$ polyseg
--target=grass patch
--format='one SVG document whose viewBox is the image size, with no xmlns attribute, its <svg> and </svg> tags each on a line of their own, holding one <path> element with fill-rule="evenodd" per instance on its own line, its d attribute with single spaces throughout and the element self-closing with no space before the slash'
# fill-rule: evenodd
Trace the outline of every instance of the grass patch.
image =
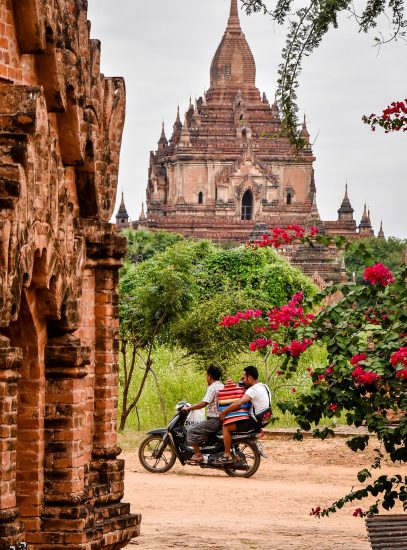
<svg viewBox="0 0 407 550">
<path fill-rule="evenodd" d="M 144 433 L 149 430 L 165 426 L 175 413 L 175 406 L 177 402 L 184 400 L 194 403 L 201 400 L 206 390 L 206 382 L 204 372 L 194 359 L 187 355 L 183 349 L 177 348 L 170 349 L 161 345 L 154 353 L 153 360 L 153 368 L 156 376 L 150 374 L 141 398 L 137 407 L 128 418 L 125 431 L 120 435 L 121 445 L 124 449 L 132 449 L 140 443 L 142 437 L 138 432 Z M 295 427 L 296 423 L 290 414 L 282 414 L 277 405 L 277 401 L 295 400 L 300 393 L 310 388 L 310 377 L 306 369 L 313 369 L 326 364 L 326 349 L 313 345 L 302 357 L 297 371 L 290 380 L 284 380 L 272 373 L 277 368 L 282 359 L 277 356 L 270 357 L 266 363 L 259 353 L 244 353 L 230 363 L 226 370 L 226 376 L 236 380 L 240 379 L 243 367 L 253 363 L 259 370 L 261 380 L 265 382 L 269 376 L 270 384 L 273 395 L 273 403 L 274 413 L 278 418 L 273 427 Z M 140 360 L 133 380 L 130 395 L 135 396 L 143 373 L 143 365 Z M 121 406 L 122 381 L 120 376 L 120 389 L 119 414 Z M 292 393 L 292 388 L 296 388 L 297 393 Z M 326 424 L 330 425 L 332 420 L 327 420 Z"/>
</svg>

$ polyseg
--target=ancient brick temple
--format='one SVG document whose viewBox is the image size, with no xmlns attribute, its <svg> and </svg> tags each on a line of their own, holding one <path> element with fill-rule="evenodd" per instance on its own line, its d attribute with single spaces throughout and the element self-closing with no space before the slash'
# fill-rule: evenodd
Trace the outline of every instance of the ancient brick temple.
<svg viewBox="0 0 407 550">
<path fill-rule="evenodd" d="M 283 226 L 294 223 L 306 226 L 317 225 L 326 233 L 355 236 L 357 229 L 347 192 L 338 213 L 338 220 L 324 223 L 318 214 L 313 166 L 314 158 L 305 119 L 301 133 L 306 144 L 299 154 L 294 153 L 287 139 L 281 135 L 281 122 L 277 103 L 270 104 L 265 95 L 260 93 L 255 84 L 256 68 L 253 56 L 240 26 L 237 0 L 231 0 L 230 14 L 225 33 L 213 59 L 210 72 L 210 87 L 204 95 L 191 105 L 182 123 L 178 112 L 171 137 L 168 141 L 163 127 L 157 150 L 151 153 L 147 194 L 147 216 L 142 215 L 133 227 L 145 226 L 170 230 L 192 237 L 226 241 L 245 242 L 253 235 L 279 225 Z M 293 262 L 310 274 L 317 271 L 326 278 L 338 280 L 343 272 L 340 265 L 336 265 L 336 253 L 324 253 L 322 249 L 307 253 L 297 248 L 287 252 Z M 127 213 L 123 202 L 117 216 L 118 227 L 129 226 Z M 361 224 L 361 234 L 373 234 L 370 220 L 366 211 Z"/>
<path fill-rule="evenodd" d="M 130 514 L 129 506 L 122 503 L 124 464 L 119 458 L 115 429 L 118 389 L 117 352 L 118 309 L 118 273 L 126 244 L 109 223 L 115 199 L 121 139 L 125 110 L 125 88 L 122 78 L 105 78 L 100 72 L 100 42 L 91 39 L 86 0 L 0 0 L 0 477 L 0 549 L 12 546 L 46 550 L 89 550 L 122 548 L 139 530 L 140 517 Z"/>
</svg>

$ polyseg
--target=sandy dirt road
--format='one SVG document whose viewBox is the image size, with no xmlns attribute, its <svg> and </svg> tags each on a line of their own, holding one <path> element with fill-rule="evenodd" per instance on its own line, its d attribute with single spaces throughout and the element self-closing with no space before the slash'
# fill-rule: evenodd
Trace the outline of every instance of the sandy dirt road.
<svg viewBox="0 0 407 550">
<path fill-rule="evenodd" d="M 125 501 L 131 502 L 133 511 L 143 515 L 141 536 L 128 546 L 148 550 L 159 550 L 172 548 L 218 550 L 370 550 L 363 519 L 352 517 L 354 507 L 349 507 L 326 519 L 317 520 L 309 515 L 311 508 L 319 505 L 323 507 L 348 492 L 356 482 L 356 473 L 371 462 L 372 453 L 355 454 L 347 449 L 344 438 L 322 442 L 307 439 L 301 443 L 290 440 L 262 442 L 269 458 L 263 459 L 258 472 L 250 479 L 235 479 L 218 472 L 191 466 L 181 467 L 178 462 L 171 471 L 165 474 L 152 474 L 145 471 L 139 463 L 136 452 L 123 453 L 126 463 L 126 490 Z M 392 466 L 383 471 L 407 473 L 407 469 Z"/>
</svg>

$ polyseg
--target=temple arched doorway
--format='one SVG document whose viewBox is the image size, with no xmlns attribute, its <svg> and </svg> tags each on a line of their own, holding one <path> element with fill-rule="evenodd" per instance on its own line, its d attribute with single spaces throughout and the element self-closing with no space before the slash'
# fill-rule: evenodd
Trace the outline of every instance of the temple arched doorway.
<svg viewBox="0 0 407 550">
<path fill-rule="evenodd" d="M 252 219 L 253 207 L 253 196 L 251 190 L 247 190 L 244 194 L 242 200 L 241 215 L 241 219 L 244 220 L 250 220 Z"/>
</svg>

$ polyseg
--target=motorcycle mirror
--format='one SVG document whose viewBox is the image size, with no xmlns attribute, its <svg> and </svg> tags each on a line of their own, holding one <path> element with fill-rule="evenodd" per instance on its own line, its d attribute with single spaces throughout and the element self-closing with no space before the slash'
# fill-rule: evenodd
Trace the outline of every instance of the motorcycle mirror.
<svg viewBox="0 0 407 550">
<path fill-rule="evenodd" d="M 175 409 L 176 411 L 180 411 L 183 407 L 189 407 L 192 405 L 186 401 L 181 401 L 176 404 Z"/>
</svg>

